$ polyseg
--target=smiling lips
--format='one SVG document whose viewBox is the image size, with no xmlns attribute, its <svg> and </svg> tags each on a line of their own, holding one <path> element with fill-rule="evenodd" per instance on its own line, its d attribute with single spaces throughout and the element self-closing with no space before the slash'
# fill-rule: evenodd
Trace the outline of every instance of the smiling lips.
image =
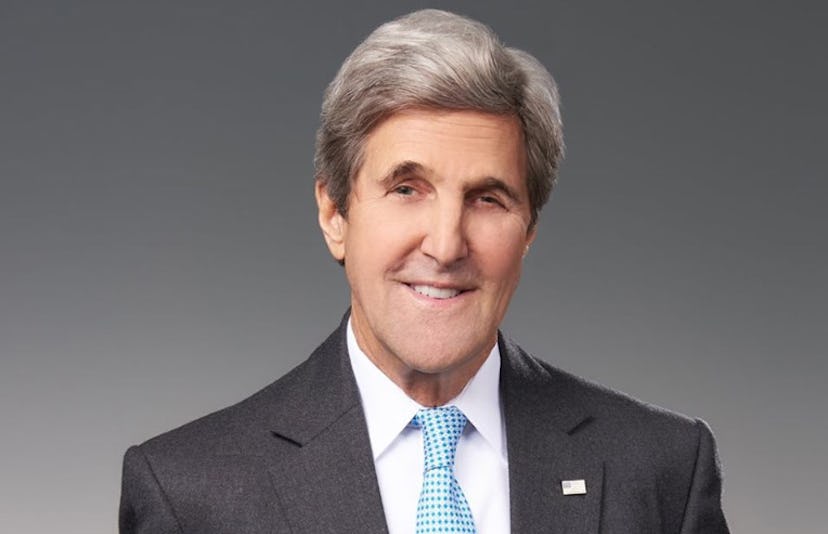
<svg viewBox="0 0 828 534">
<path fill-rule="evenodd" d="M 462 290 L 455 288 L 441 288 L 433 286 L 421 284 L 408 284 L 415 292 L 430 298 L 441 299 L 447 299 L 452 298 L 460 294 Z"/>
</svg>

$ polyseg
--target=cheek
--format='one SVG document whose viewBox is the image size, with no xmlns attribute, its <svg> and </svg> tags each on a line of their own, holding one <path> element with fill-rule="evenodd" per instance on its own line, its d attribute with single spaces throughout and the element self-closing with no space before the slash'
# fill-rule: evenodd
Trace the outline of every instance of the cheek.
<svg viewBox="0 0 828 534">
<path fill-rule="evenodd" d="M 495 225 L 477 234 L 475 249 L 480 260 L 479 267 L 493 279 L 510 280 L 519 277 L 527 241 L 525 230 L 517 225 Z"/>
<path fill-rule="evenodd" d="M 405 217 L 400 217 L 398 213 L 390 213 L 386 210 L 377 209 L 360 215 L 352 220 L 350 225 L 346 253 L 346 268 L 350 265 L 353 270 L 352 275 L 368 277 L 375 276 L 377 272 L 393 269 L 395 265 L 403 260 L 413 241 L 415 225 Z"/>
</svg>

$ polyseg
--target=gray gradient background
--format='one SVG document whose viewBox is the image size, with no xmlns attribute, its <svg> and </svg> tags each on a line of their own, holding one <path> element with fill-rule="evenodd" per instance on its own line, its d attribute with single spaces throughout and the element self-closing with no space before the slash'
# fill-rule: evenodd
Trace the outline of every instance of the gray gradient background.
<svg viewBox="0 0 828 534">
<path fill-rule="evenodd" d="M 357 10 L 333 3 L 286 7 L 267 2 L 0 2 L 0 532 L 106 533 L 115 531 L 121 456 L 127 446 L 247 396 L 301 361 L 338 322 L 349 297 L 340 268 L 331 261 L 317 229 L 312 194 L 312 148 L 322 91 L 347 53 L 376 25 L 422 4 L 377 2 Z M 665 407 L 702 417 L 715 429 L 725 470 L 725 507 L 735 533 L 825 533 L 828 451 L 825 274 L 828 270 L 825 162 L 828 26 L 824 3 L 703 2 L 551 2 L 513 7 L 487 2 L 440 4 L 492 24 L 507 44 L 530 50 L 550 68 L 562 89 L 568 148 L 559 188 L 545 211 L 505 328 L 525 348 L 559 366 Z"/>
</svg>

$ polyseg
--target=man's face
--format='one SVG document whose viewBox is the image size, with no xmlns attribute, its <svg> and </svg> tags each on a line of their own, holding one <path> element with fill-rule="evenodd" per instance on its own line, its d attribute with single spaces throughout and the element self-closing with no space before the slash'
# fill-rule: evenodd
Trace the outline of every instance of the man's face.
<svg viewBox="0 0 828 534">
<path fill-rule="evenodd" d="M 317 189 L 321 225 L 333 257 L 345 261 L 345 270 L 351 288 L 352 322 L 358 343 L 371 360 L 398 384 L 411 374 L 473 377 L 496 341 L 496 332 L 519 280 L 522 259 L 535 233 L 529 229 L 530 211 L 526 182 L 525 147 L 517 118 L 466 111 L 409 110 L 392 115 L 377 126 L 366 140 L 362 165 L 352 186 L 346 219 L 337 213 L 321 185 Z"/>
</svg>

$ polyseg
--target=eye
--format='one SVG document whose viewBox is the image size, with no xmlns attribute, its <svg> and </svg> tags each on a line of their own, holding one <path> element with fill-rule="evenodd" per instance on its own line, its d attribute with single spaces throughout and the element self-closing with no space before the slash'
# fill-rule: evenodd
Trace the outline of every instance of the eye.
<svg viewBox="0 0 828 534">
<path fill-rule="evenodd" d="M 486 205 L 505 207 L 505 204 L 501 200 L 501 199 L 494 195 L 482 194 L 477 197 L 476 200 L 479 203 Z"/>
<path fill-rule="evenodd" d="M 403 184 L 404 185 L 399 185 L 393 188 L 392 192 L 398 195 L 405 196 L 410 196 L 414 194 L 416 190 L 412 186 Z"/>
</svg>

